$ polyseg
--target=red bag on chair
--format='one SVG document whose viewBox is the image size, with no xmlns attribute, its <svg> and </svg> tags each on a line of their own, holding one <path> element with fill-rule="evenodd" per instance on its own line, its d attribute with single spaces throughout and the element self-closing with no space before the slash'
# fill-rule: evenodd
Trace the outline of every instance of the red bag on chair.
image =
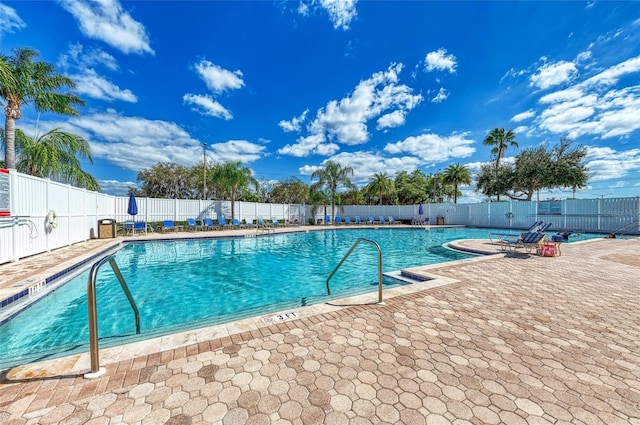
<svg viewBox="0 0 640 425">
<path fill-rule="evenodd" d="M 555 244 L 549 244 L 545 243 L 540 246 L 540 255 L 545 256 L 549 256 L 553 257 L 556 253 Z"/>
</svg>

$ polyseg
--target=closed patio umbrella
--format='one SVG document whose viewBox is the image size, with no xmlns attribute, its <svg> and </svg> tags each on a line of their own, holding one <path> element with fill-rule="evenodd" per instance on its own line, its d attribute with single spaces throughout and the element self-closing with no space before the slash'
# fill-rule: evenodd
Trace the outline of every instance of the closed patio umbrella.
<svg viewBox="0 0 640 425">
<path fill-rule="evenodd" d="M 138 209 L 136 200 L 135 196 L 133 192 L 130 192 L 129 197 L 128 204 L 127 213 L 135 217 L 138 213 Z M 136 234 L 135 233 L 135 227 L 134 223 L 131 223 L 131 227 L 132 233 Z M 125 230 L 127 228 L 125 223 Z"/>
</svg>

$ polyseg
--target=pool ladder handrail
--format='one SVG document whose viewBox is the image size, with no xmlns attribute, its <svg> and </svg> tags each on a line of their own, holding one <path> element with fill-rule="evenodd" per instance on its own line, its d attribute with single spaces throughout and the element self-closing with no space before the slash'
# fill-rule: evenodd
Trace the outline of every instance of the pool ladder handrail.
<svg viewBox="0 0 640 425">
<path fill-rule="evenodd" d="M 364 238 L 358 238 L 347 253 L 346 253 L 342 259 L 334 269 L 329 276 L 326 281 L 327 290 L 327 294 L 331 296 L 329 281 L 341 266 L 354 250 L 361 242 L 365 242 L 374 246 L 378 253 L 378 300 L 377 304 L 384 304 L 382 296 L 382 252 L 379 244 L 372 240 Z"/>
<path fill-rule="evenodd" d="M 100 367 L 99 360 L 98 324 L 97 319 L 96 284 L 96 279 L 99 268 L 108 261 L 122 288 L 134 312 L 136 329 L 136 334 L 140 334 L 140 317 L 138 309 L 124 278 L 113 256 L 115 254 L 110 254 L 105 256 L 93 264 L 89 274 L 87 286 L 88 312 L 90 343 L 91 371 L 83 376 L 90 379 L 100 377 L 105 373 L 105 369 Z"/>
<path fill-rule="evenodd" d="M 631 222 L 626 224 L 620 228 L 611 233 L 615 234 L 613 235 L 617 234 L 622 235 L 620 236 L 627 234 L 631 234 L 630 229 L 635 227 L 639 225 L 639 220 L 636 219 Z"/>
</svg>

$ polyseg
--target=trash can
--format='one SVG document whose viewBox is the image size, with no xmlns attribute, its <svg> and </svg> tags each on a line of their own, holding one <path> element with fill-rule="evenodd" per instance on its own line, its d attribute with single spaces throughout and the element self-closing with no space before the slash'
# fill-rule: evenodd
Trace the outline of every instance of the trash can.
<svg viewBox="0 0 640 425">
<path fill-rule="evenodd" d="M 444 225 L 444 217 L 440 216 L 436 218 L 436 224 L 439 225 Z"/>
<path fill-rule="evenodd" d="M 98 239 L 112 238 L 116 238 L 116 219 L 99 219 L 98 222 Z"/>
</svg>

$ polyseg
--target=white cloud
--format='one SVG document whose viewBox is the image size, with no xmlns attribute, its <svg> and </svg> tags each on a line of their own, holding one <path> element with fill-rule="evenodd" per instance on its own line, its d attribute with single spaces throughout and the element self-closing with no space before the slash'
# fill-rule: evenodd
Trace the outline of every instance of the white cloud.
<svg viewBox="0 0 640 425">
<path fill-rule="evenodd" d="M 305 17 L 309 15 L 309 5 L 301 1 L 300 0 L 297 10 L 297 12 Z"/>
<path fill-rule="evenodd" d="M 631 74 L 640 72 L 640 56 L 636 56 L 616 65 L 613 66 L 586 80 L 581 84 L 585 86 L 613 85 L 617 83 L 621 77 Z"/>
<path fill-rule="evenodd" d="M 590 182 L 610 180 L 618 180 L 632 172 L 640 172 L 640 149 L 636 148 L 625 151 L 617 151 L 609 147 L 599 147 L 587 146 L 587 154 L 586 165 L 589 171 L 590 178 Z"/>
<path fill-rule="evenodd" d="M 319 0 L 321 7 L 326 10 L 332 23 L 333 23 L 334 29 L 348 30 L 351 22 L 357 15 L 356 6 L 357 0 Z"/>
<path fill-rule="evenodd" d="M 70 46 L 67 52 L 59 56 L 57 64 L 68 73 L 71 79 L 75 82 L 76 86 L 75 92 L 80 95 L 85 95 L 91 98 L 107 101 L 122 101 L 132 103 L 138 102 L 138 98 L 131 90 L 121 88 L 97 72 L 93 67 L 100 66 L 104 67 L 112 71 L 117 71 L 119 67 L 114 57 L 100 49 L 85 49 L 83 45 L 77 43 Z"/>
<path fill-rule="evenodd" d="M 348 30 L 351 22 L 357 15 L 356 6 L 358 0 L 300 0 L 296 10 L 301 15 L 307 17 L 311 15 L 312 10 L 317 10 L 322 9 L 328 14 L 329 18 L 333 25 L 334 29 Z"/>
<path fill-rule="evenodd" d="M 245 140 L 232 140 L 211 145 L 209 149 L 212 154 L 213 161 L 221 163 L 239 161 L 246 164 L 256 161 L 264 156 L 265 147 Z"/>
<path fill-rule="evenodd" d="M 612 88 L 621 78 L 640 73 L 640 55 L 610 67 L 593 76 L 566 89 L 551 93 L 540 98 L 539 103 L 546 105 L 546 109 L 539 113 L 536 122 L 539 128 L 574 138 L 587 135 L 604 138 L 619 137 L 627 137 L 632 133 L 640 128 L 640 122 L 637 118 L 640 114 L 640 85 Z"/>
<path fill-rule="evenodd" d="M 582 52 L 577 55 L 576 58 L 575 62 L 578 63 L 582 63 L 588 61 L 592 56 L 592 52 L 589 50 Z"/>
<path fill-rule="evenodd" d="M 216 93 L 220 93 L 229 90 L 242 88 L 244 86 L 243 75 L 241 71 L 237 70 L 232 72 L 206 60 L 202 60 L 195 66 L 198 73 L 209 89 Z"/>
<path fill-rule="evenodd" d="M 59 56 L 58 65 L 59 66 L 65 69 L 71 68 L 84 69 L 90 69 L 95 66 L 103 66 L 112 71 L 116 71 L 119 67 L 114 57 L 100 49 L 94 48 L 85 49 L 83 45 L 77 43 L 69 46 L 68 52 Z"/>
<path fill-rule="evenodd" d="M 116 196 L 124 196 L 128 195 L 129 189 L 131 187 L 138 187 L 138 182 L 122 182 L 115 180 L 99 180 L 98 182 L 101 188 L 101 192 Z"/>
<path fill-rule="evenodd" d="M 92 98 L 107 101 L 111 101 L 118 100 L 133 103 L 137 102 L 137 98 L 130 90 L 121 88 L 97 74 L 94 69 L 89 69 L 80 74 L 72 75 L 71 78 L 76 84 L 76 92 L 81 95 L 84 94 Z"/>
<path fill-rule="evenodd" d="M 340 100 L 330 100 L 325 107 L 319 109 L 314 120 L 308 126 L 309 135 L 299 138 L 296 144 L 284 146 L 277 153 L 299 156 L 305 156 L 313 153 L 320 154 L 324 152 L 335 153 L 338 143 L 352 145 L 366 143 L 370 137 L 367 125 L 367 121 L 396 112 L 397 113 L 378 120 L 377 125 L 381 128 L 400 123 L 409 111 L 416 107 L 422 100 L 422 94 L 414 95 L 411 88 L 405 85 L 398 84 L 399 74 L 402 70 L 402 64 L 392 64 L 387 70 L 373 74 L 369 79 L 360 82 L 350 95 Z"/>
<path fill-rule="evenodd" d="M 119 1 L 115 0 L 87 1 L 81 0 L 60 0 L 60 4 L 78 20 L 80 30 L 88 37 L 100 40 L 125 53 L 132 53 L 139 54 L 146 53 L 155 54 L 150 46 L 148 36 L 143 25 L 133 19 L 122 7 Z"/>
<path fill-rule="evenodd" d="M 408 153 L 419 158 L 425 163 L 432 162 L 440 162 L 447 161 L 453 158 L 463 158 L 471 156 L 475 151 L 473 146 L 474 141 L 466 138 L 466 134 L 454 134 L 450 136 L 442 136 L 430 133 L 414 136 L 410 136 L 401 141 L 390 143 L 385 146 L 384 151 L 391 154 Z"/>
<path fill-rule="evenodd" d="M 378 117 L 376 128 L 379 130 L 389 128 L 399 127 L 405 123 L 405 113 L 399 110 L 397 110 L 390 113 L 383 115 L 379 118 Z"/>
<path fill-rule="evenodd" d="M 555 63 L 547 63 L 538 68 L 537 72 L 530 77 L 530 85 L 542 89 L 546 89 L 571 81 L 576 75 L 578 71 L 574 63 L 564 61 L 560 61 Z"/>
<path fill-rule="evenodd" d="M 306 119 L 309 109 L 306 109 L 299 117 L 295 117 L 288 121 L 282 120 L 277 124 L 286 132 L 292 132 L 294 131 L 299 132 L 301 128 L 301 123 L 303 123 Z"/>
<path fill-rule="evenodd" d="M 26 26 L 25 22 L 21 19 L 14 9 L 4 4 L 0 4 L 0 36 L 9 33 L 13 33 L 18 30 L 25 28 Z"/>
<path fill-rule="evenodd" d="M 288 144 L 277 150 L 278 154 L 290 155 L 296 157 L 304 157 L 311 154 L 324 155 L 331 155 L 339 150 L 339 146 L 334 143 L 325 143 L 326 139 L 323 133 L 319 133 L 315 134 L 312 134 L 305 137 L 299 137 L 296 144 Z"/>
<path fill-rule="evenodd" d="M 438 92 L 436 96 L 430 101 L 433 103 L 440 103 L 445 100 L 449 97 L 449 92 L 445 89 L 441 87 Z"/>
<path fill-rule="evenodd" d="M 94 159 L 102 159 L 129 170 L 137 172 L 159 162 L 173 162 L 186 166 L 193 165 L 202 159 L 202 142 L 194 138 L 181 127 L 173 122 L 126 116 L 109 108 L 106 112 L 70 118 L 67 122 L 41 122 L 39 126 L 42 132 L 55 128 L 59 128 L 80 136 L 89 141 Z M 215 162 L 236 161 L 248 163 L 265 156 L 265 146 L 242 140 L 231 140 L 224 142 L 207 144 L 207 158 Z"/>
<path fill-rule="evenodd" d="M 426 70 L 430 72 L 435 70 L 442 71 L 447 71 L 451 73 L 456 73 L 457 61 L 455 56 L 451 54 L 447 54 L 447 49 L 441 48 L 436 51 L 430 52 L 425 56 L 425 62 Z"/>
<path fill-rule="evenodd" d="M 413 157 L 393 157 L 391 158 L 368 152 L 358 152 L 348 153 L 344 152 L 326 159 L 320 166 L 308 165 L 298 168 L 301 175 L 310 175 L 316 170 L 325 165 L 327 161 L 331 161 L 336 162 L 344 166 L 352 167 L 354 171 L 354 175 L 349 177 L 354 184 L 362 185 L 366 184 L 372 175 L 382 170 L 392 176 L 401 171 L 412 171 L 420 165 L 420 159 Z"/>
<path fill-rule="evenodd" d="M 535 112 L 531 109 L 527 110 L 527 111 L 517 114 L 511 118 L 512 123 L 513 122 L 520 122 L 526 120 L 535 116 Z"/>
<path fill-rule="evenodd" d="M 231 120 L 234 116 L 225 107 L 208 95 L 186 94 L 183 97 L 184 103 L 192 106 L 193 111 L 206 115 L 227 120 Z"/>
</svg>

